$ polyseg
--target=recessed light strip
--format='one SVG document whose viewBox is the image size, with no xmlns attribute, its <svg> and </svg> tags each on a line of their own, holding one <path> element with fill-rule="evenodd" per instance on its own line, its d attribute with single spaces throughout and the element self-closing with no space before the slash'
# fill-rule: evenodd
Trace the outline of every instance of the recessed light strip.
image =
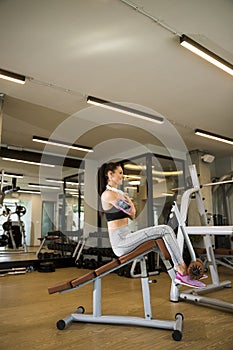
<svg viewBox="0 0 233 350">
<path fill-rule="evenodd" d="M 233 65 L 214 53 L 196 42 L 194 40 L 183 34 L 180 38 L 180 45 L 201 57 L 224 71 L 233 76 Z"/>
<path fill-rule="evenodd" d="M 64 180 L 54 179 L 50 178 L 46 178 L 46 181 L 54 183 L 57 183 L 64 184 L 64 181 L 66 184 L 67 185 L 79 186 L 80 183 L 79 182 L 67 181 L 65 182 Z"/>
<path fill-rule="evenodd" d="M 55 167 L 55 165 L 51 164 L 41 163 L 30 161 L 23 160 L 10 158 L 4 157 L 2 157 L 2 160 L 15 162 L 28 164 L 40 166 L 53 167 Z"/>
<path fill-rule="evenodd" d="M 195 134 L 199 136 L 200 136 L 217 141 L 223 142 L 228 144 L 233 145 L 233 139 L 219 135 L 206 131 L 199 129 L 195 129 Z"/>
<path fill-rule="evenodd" d="M 90 147 L 83 146 L 76 144 L 72 144 L 67 142 L 56 140 L 46 138 L 37 136 L 33 136 L 32 140 L 36 142 L 53 145 L 53 146 L 57 146 L 72 149 L 87 152 L 93 152 L 93 149 Z"/>
<path fill-rule="evenodd" d="M 25 84 L 26 78 L 25 76 L 15 73 L 11 72 L 1 69 L 0 70 L 0 78 L 6 80 L 21 84 Z"/>
<path fill-rule="evenodd" d="M 92 96 L 88 96 L 87 99 L 87 103 L 100 107 L 107 109 L 108 109 L 139 118 L 145 120 L 150 121 L 161 124 L 164 123 L 164 118 L 161 116 L 154 115 L 149 113 L 140 111 L 132 108 L 120 105 L 116 103 L 97 98 Z"/>
<path fill-rule="evenodd" d="M 4 172 L 4 177 L 19 178 L 23 178 L 24 175 L 22 174 L 17 174 Z"/>
<path fill-rule="evenodd" d="M 49 189 L 60 189 L 60 187 L 56 186 L 54 186 L 46 185 L 42 184 L 28 183 L 28 187 L 40 188 Z"/>
<path fill-rule="evenodd" d="M 54 179 L 46 178 L 45 180 L 49 182 L 62 184 L 65 182 L 62 180 Z"/>
<path fill-rule="evenodd" d="M 41 194 L 41 192 L 40 191 L 32 190 L 21 189 L 16 192 L 21 193 L 36 194 Z"/>
</svg>

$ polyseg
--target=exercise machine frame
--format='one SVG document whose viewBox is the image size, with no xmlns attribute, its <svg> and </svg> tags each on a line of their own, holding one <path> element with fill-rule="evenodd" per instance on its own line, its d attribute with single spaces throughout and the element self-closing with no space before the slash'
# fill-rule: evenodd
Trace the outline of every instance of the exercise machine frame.
<svg viewBox="0 0 233 350">
<path fill-rule="evenodd" d="M 204 244 L 206 251 L 210 275 L 213 282 L 205 288 L 197 289 L 190 289 L 179 293 L 179 288 L 173 281 L 171 285 L 170 296 L 170 300 L 176 302 L 182 300 L 194 301 L 196 303 L 218 306 L 229 310 L 233 310 L 233 304 L 209 297 L 202 296 L 202 294 L 226 288 L 231 288 L 231 281 L 228 280 L 220 282 L 212 243 L 211 239 L 211 235 L 232 235 L 233 231 L 233 226 L 207 226 L 208 224 L 207 218 L 202 198 L 201 189 L 197 175 L 195 165 L 189 166 L 189 168 L 193 184 L 193 188 L 187 189 L 184 193 L 181 200 L 180 212 L 177 205 L 175 202 L 172 209 L 173 215 L 175 215 L 178 222 L 178 226 L 177 241 L 182 253 L 185 241 L 191 257 L 192 262 L 196 260 L 196 255 L 189 237 L 189 235 L 202 235 Z M 201 221 L 202 226 L 186 226 L 186 221 L 190 199 L 194 193 L 197 202 L 197 206 Z"/>
</svg>

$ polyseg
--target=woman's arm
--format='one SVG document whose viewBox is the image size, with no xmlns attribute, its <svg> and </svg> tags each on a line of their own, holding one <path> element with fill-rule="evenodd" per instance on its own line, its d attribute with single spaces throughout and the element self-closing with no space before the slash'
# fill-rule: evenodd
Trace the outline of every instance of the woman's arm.
<svg viewBox="0 0 233 350">
<path fill-rule="evenodd" d="M 113 206 L 120 210 L 127 213 L 132 221 L 135 217 L 136 211 L 135 207 L 133 203 L 130 199 L 127 194 L 123 194 L 123 195 L 113 192 L 109 191 L 105 191 L 102 195 L 101 197 L 103 209 L 107 210 L 111 208 Z"/>
<path fill-rule="evenodd" d="M 124 198 L 124 199 L 126 202 L 127 203 L 131 206 L 131 208 L 129 212 L 129 215 L 132 220 L 135 218 L 136 214 L 136 210 L 134 204 L 127 194 L 125 192 L 123 196 Z"/>
</svg>

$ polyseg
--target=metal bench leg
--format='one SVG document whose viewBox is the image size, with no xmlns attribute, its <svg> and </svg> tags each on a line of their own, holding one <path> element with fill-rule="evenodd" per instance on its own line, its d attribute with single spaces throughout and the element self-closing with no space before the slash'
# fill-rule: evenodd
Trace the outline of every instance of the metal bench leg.
<svg viewBox="0 0 233 350">
<path fill-rule="evenodd" d="M 148 278 L 146 264 L 144 256 L 140 261 L 141 273 L 141 280 L 143 299 L 144 307 L 145 319 L 152 319 L 151 304 L 150 297 L 149 282 Z"/>
</svg>

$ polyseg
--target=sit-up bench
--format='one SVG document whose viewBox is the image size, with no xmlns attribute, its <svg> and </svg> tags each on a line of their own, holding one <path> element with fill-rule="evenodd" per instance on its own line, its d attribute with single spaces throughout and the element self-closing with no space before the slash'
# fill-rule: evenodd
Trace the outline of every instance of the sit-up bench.
<svg viewBox="0 0 233 350">
<path fill-rule="evenodd" d="M 108 263 L 78 278 L 63 282 L 55 285 L 48 288 L 49 294 L 67 292 L 81 287 L 89 283 L 93 282 L 93 314 L 91 315 L 84 314 L 84 309 L 81 305 L 76 311 L 65 318 L 57 322 L 57 327 L 60 331 L 64 329 L 72 322 L 105 323 L 114 324 L 120 324 L 140 326 L 173 330 L 172 339 L 179 341 L 182 337 L 182 326 L 183 316 L 179 313 L 175 315 L 175 320 L 162 320 L 152 319 L 149 284 L 148 275 L 146 265 L 145 257 L 149 252 L 158 251 L 172 279 L 175 277 L 175 273 L 169 261 L 170 260 L 170 256 L 162 239 L 160 238 L 155 240 L 150 240 L 141 244 L 131 252 L 115 259 Z M 118 316 L 102 315 L 101 306 L 101 281 L 104 276 L 127 264 L 131 263 L 136 259 L 140 260 L 142 293 L 144 305 L 144 317 Z"/>
</svg>

